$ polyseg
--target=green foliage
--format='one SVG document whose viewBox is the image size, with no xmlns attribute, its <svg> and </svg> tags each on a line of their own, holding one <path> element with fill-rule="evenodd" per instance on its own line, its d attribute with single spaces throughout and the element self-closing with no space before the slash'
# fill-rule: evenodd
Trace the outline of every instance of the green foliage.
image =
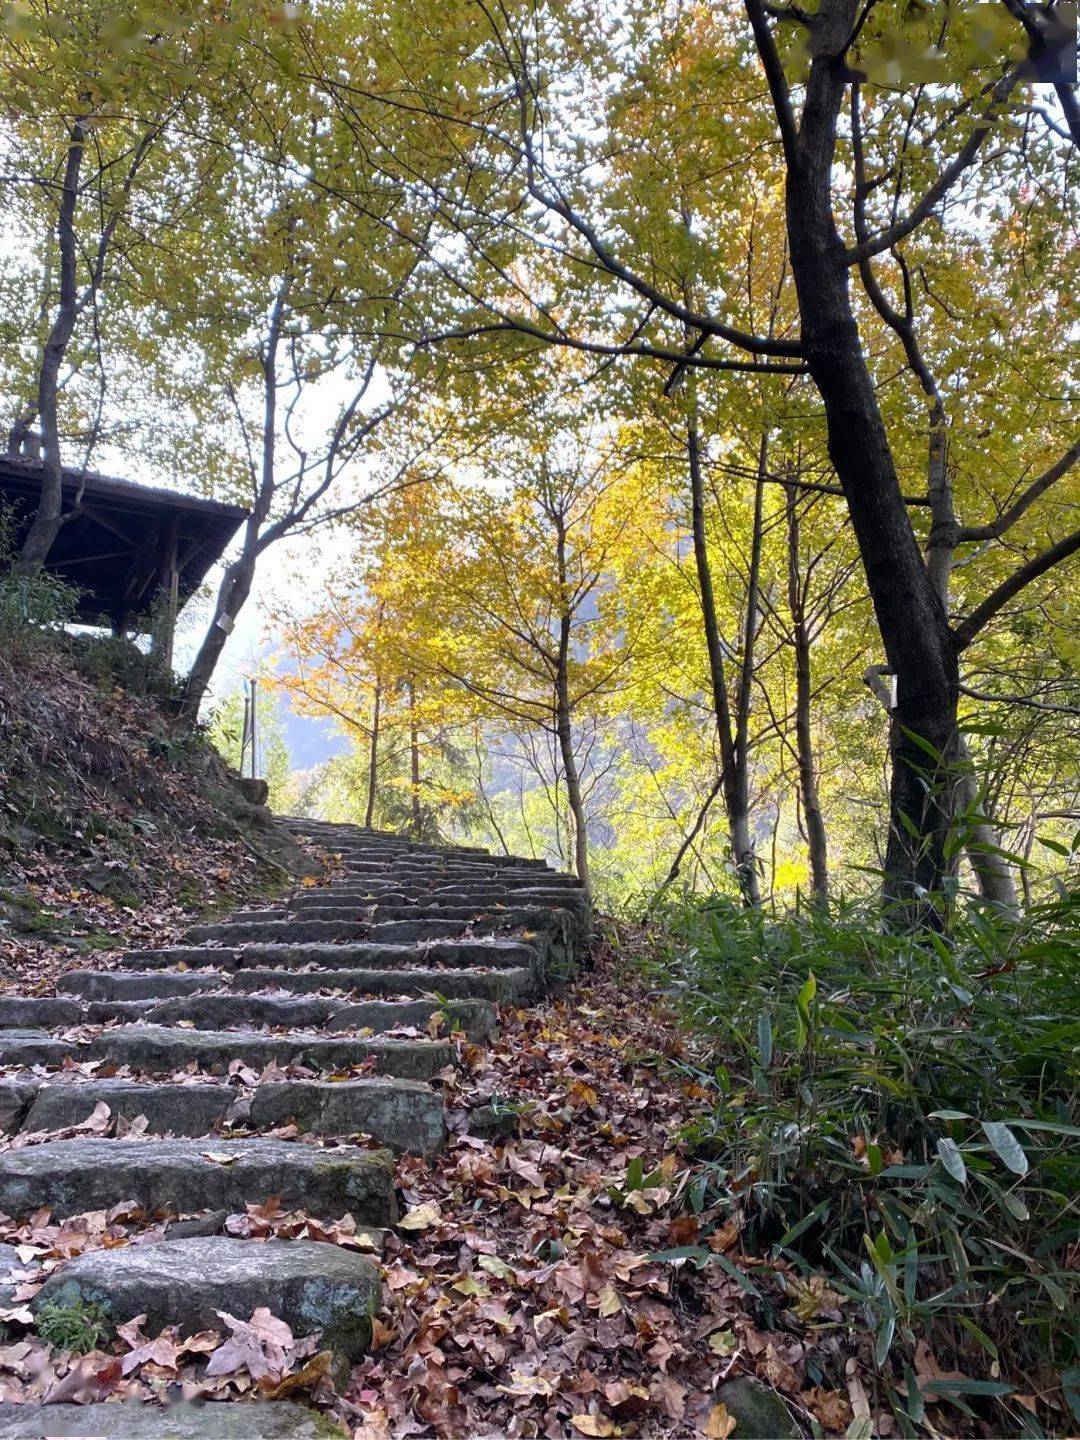
<svg viewBox="0 0 1080 1440">
<path fill-rule="evenodd" d="M 85 1354 L 97 1349 L 112 1336 L 114 1328 L 108 1316 L 98 1304 L 79 1300 L 67 1305 L 55 1302 L 43 1303 L 36 1315 L 36 1328 L 41 1339 L 59 1350 L 76 1354 Z"/>
<path fill-rule="evenodd" d="M 715 1204 L 742 1219 L 748 1248 L 766 1247 L 805 1273 L 822 1270 L 874 1332 L 877 1362 L 888 1385 L 896 1383 L 918 1337 L 933 1334 L 936 1356 L 969 1376 L 1000 1356 L 1004 1370 L 1051 1355 L 1064 1366 L 1077 1362 L 1065 1318 L 1080 1300 L 1072 1207 L 1080 1182 L 1080 1025 L 1074 1014 L 1080 969 L 1080 893 L 1073 891 L 1013 922 L 974 907 L 958 913 L 951 935 L 914 938 L 888 934 L 872 907 L 809 908 L 778 920 L 721 902 L 671 909 L 652 967 L 692 1022 L 713 1040 L 716 1110 L 687 1135 L 703 1160 L 691 1184 L 691 1201 L 700 1212 Z"/>
</svg>

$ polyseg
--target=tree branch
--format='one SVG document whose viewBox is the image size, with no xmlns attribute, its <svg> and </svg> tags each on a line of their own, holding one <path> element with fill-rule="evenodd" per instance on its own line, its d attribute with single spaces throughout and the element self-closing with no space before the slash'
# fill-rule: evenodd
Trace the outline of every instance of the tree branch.
<svg viewBox="0 0 1080 1440">
<path fill-rule="evenodd" d="M 958 652 L 963 651 L 998 612 L 1024 588 L 1052 568 L 1080 550 L 1080 530 L 1076 530 L 1051 547 L 1022 566 L 1000 585 L 964 620 L 954 627 L 952 632 L 954 645 Z"/>
<path fill-rule="evenodd" d="M 981 526 L 961 526 L 958 538 L 960 542 L 978 542 L 998 539 L 1022 517 L 1034 502 L 1070 470 L 1080 459 L 1080 439 L 1077 439 L 1069 449 L 1022 493 L 1019 498 L 1000 515 L 997 520 Z"/>
</svg>

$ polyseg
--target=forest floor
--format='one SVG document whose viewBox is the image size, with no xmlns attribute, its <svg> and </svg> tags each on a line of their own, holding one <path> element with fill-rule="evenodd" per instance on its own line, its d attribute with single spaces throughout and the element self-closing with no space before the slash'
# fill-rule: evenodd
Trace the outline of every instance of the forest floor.
<svg viewBox="0 0 1080 1440">
<path fill-rule="evenodd" d="M 564 991 L 526 1010 L 504 1011 L 501 1035 L 484 1045 L 464 1045 L 457 1065 L 442 1074 L 452 1138 L 437 1159 L 398 1158 L 404 1218 L 385 1240 L 383 1300 L 371 1351 L 339 1391 L 303 1345 L 266 1365 L 270 1339 L 206 1334 L 186 1344 L 175 1336 L 149 1337 L 131 1325 L 87 1354 L 68 1353 L 27 1331 L 0 1347 L 0 1398 L 57 1402 L 169 1393 L 187 1398 L 273 1395 L 310 1400 L 342 1421 L 357 1440 L 405 1437 L 583 1436 L 716 1437 L 754 1433 L 734 1419 L 741 1375 L 761 1380 L 751 1404 L 782 1394 L 806 1427 L 814 1418 L 824 1434 L 843 1434 L 860 1415 L 877 1435 L 890 1435 L 891 1418 L 872 1408 L 869 1350 L 847 1352 L 831 1338 L 841 1319 L 835 1294 L 740 1251 L 738 1227 L 714 1211 L 692 1212 L 693 1167 L 680 1137 L 683 1128 L 711 1104 L 689 1039 L 651 997 L 629 960 L 603 947 L 592 968 Z M 55 1220 L 41 1212 L 25 1223 L 0 1222 L 0 1242 L 16 1246 L 34 1269 L 4 1315 L 14 1322 L 47 1273 L 78 1253 L 159 1238 L 169 1222 L 118 1209 Z M 227 1234 L 313 1236 L 362 1248 L 365 1238 L 270 1204 L 226 1221 Z M 9 936 L 3 942 L 11 993 L 44 993 L 72 952 Z M 190 918 L 170 902 L 142 907 L 124 939 L 166 944 Z M 486 1104 L 501 1135 L 468 1134 L 468 1108 Z M 59 878 L 42 858 L 34 890 L 57 906 Z M 231 1346 L 214 1379 L 206 1373 L 207 1356 Z M 125 1072 L 89 1061 L 95 1079 Z M 114 956 L 95 952 L 93 968 L 109 968 Z M 681 1248 L 690 1256 L 652 1257 Z"/>
</svg>

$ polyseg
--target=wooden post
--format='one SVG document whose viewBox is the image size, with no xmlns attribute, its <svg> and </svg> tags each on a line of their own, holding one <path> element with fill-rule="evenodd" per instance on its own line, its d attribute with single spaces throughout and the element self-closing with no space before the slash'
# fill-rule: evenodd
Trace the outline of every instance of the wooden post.
<svg viewBox="0 0 1080 1440">
<path fill-rule="evenodd" d="M 164 529 L 160 543 L 155 605 L 157 609 L 152 630 L 151 655 L 167 669 L 171 668 L 173 656 L 178 605 L 178 518 L 173 514 Z"/>
</svg>

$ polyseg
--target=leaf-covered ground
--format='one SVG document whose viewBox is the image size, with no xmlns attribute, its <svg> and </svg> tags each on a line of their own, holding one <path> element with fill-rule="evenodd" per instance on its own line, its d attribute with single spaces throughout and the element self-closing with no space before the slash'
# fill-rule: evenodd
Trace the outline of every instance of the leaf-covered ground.
<svg viewBox="0 0 1080 1440">
<path fill-rule="evenodd" d="M 694 1169 L 680 1142 L 680 1129 L 709 1102 L 684 1038 L 622 965 L 607 958 L 562 997 L 506 1017 L 500 1039 L 485 1047 L 462 1046 L 462 1067 L 443 1076 L 456 1136 L 435 1162 L 406 1158 L 399 1163 L 404 1218 L 386 1240 L 383 1299 L 371 1352 L 345 1384 L 312 1342 L 295 1340 L 273 1316 L 221 1317 L 221 1330 L 190 1338 L 145 1335 L 136 1321 L 81 1358 L 42 1342 L 24 1305 L 50 1270 L 83 1249 L 143 1242 L 167 1234 L 170 1217 L 148 1218 L 123 1206 L 54 1224 L 46 1213 L 24 1224 L 0 1223 L 0 1241 L 17 1245 L 27 1273 L 5 1317 L 12 1335 L 0 1351 L 0 1398 L 99 1399 L 111 1394 L 213 1396 L 304 1394 L 335 1413 L 359 1440 L 404 1436 L 721 1436 L 738 1433 L 717 1388 L 738 1374 L 756 1376 L 831 1434 L 874 1411 L 867 1355 L 840 1338 L 847 1333 L 835 1294 L 740 1252 L 738 1226 L 718 1212 L 693 1213 Z M 283 1233 L 369 1249 L 372 1241 L 349 1225 L 328 1227 L 270 1204 L 224 1220 L 225 1233 L 258 1238 Z M 467 1132 L 466 1111 L 481 1104 L 505 1135 L 486 1139 Z M 97 1113 L 82 1133 L 108 1133 L 111 1117 Z M 890 1420 L 874 1416 L 874 1433 L 889 1435 Z M 229 1080 L 239 1088 L 256 1078 L 238 1071 Z"/>
</svg>

